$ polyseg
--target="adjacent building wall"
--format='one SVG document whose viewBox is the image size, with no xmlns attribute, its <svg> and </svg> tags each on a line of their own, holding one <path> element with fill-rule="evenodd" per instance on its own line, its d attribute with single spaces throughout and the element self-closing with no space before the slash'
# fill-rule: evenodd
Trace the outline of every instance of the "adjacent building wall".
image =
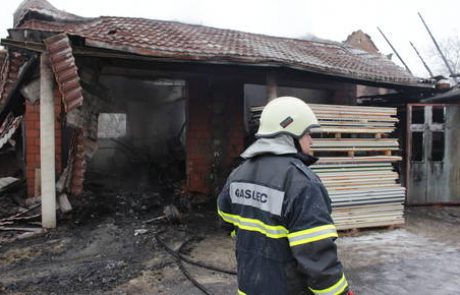
<svg viewBox="0 0 460 295">
<path fill-rule="evenodd" d="M 381 54 L 370 36 L 361 30 L 357 30 L 350 34 L 344 42 L 344 43 L 372 54 Z M 364 96 L 379 95 L 388 94 L 390 90 L 383 88 L 375 87 L 360 85 L 356 85 L 356 97 Z"/>
</svg>

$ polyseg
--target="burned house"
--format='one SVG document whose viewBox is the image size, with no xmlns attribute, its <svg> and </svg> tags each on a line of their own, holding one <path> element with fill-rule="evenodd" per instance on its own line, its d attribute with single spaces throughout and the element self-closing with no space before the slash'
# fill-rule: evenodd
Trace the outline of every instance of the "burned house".
<svg viewBox="0 0 460 295">
<path fill-rule="evenodd" d="M 0 85 L 0 126 L 1 142 L 11 142 L 5 134 L 15 133 L 18 140 L 15 148 L 16 162 L 27 184 L 27 197 L 40 195 L 40 175 L 49 179 L 60 193 L 79 195 L 88 181 L 98 185 L 122 189 L 141 190 L 155 180 L 166 184 L 172 179 L 184 179 L 184 190 L 198 196 L 213 196 L 228 173 L 239 162 L 239 153 L 251 142 L 250 123 L 250 108 L 265 105 L 269 98 L 282 95 L 298 96 L 309 103 L 351 105 L 358 104 L 357 96 L 372 93 L 377 96 L 390 93 L 396 97 L 389 105 L 401 105 L 433 91 L 433 85 L 414 77 L 382 55 L 358 49 L 347 44 L 282 38 L 166 21 L 120 17 L 86 18 L 58 10 L 45 0 L 31 0 L 23 2 L 14 15 L 14 26 L 0 43 L 8 50 L 3 55 Z M 403 137 L 405 128 L 400 128 Z"/>
</svg>

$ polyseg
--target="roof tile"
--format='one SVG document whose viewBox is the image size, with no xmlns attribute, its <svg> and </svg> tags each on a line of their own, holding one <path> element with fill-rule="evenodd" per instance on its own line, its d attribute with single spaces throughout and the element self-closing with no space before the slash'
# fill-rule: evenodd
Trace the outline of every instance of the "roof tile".
<svg viewBox="0 0 460 295">
<path fill-rule="evenodd" d="M 361 80 L 402 84 L 417 84 L 419 79 L 413 76 L 382 55 L 369 53 L 341 43 L 329 43 L 269 36 L 238 31 L 186 24 L 177 22 L 123 17 L 101 17 L 90 20 L 74 22 L 52 22 L 41 20 L 27 20 L 18 28 L 48 31 L 56 31 L 83 37 L 86 41 L 86 45 L 128 52 L 142 55 L 181 60 L 209 61 L 241 64 L 259 64 L 280 65 L 307 71 L 346 77 Z"/>
<path fill-rule="evenodd" d="M 11 90 L 19 77 L 19 73 L 22 67 L 27 60 L 23 55 L 17 52 L 6 52 L 6 55 L 2 64 L 0 68 L 0 106 L 5 103 L 5 100 L 8 96 Z"/>
<path fill-rule="evenodd" d="M 82 105 L 83 101 L 83 95 L 77 68 L 68 36 L 65 34 L 57 34 L 45 40 L 45 44 L 49 52 L 49 57 L 51 61 L 51 65 L 59 88 L 62 95 L 66 112 L 70 111 L 77 107 Z"/>
</svg>

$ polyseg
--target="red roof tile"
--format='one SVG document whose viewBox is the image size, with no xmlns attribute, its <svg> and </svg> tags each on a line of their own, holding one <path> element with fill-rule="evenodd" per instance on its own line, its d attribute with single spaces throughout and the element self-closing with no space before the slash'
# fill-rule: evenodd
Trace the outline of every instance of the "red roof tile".
<svg viewBox="0 0 460 295">
<path fill-rule="evenodd" d="M 5 100 L 19 77 L 19 72 L 21 68 L 27 60 L 24 56 L 17 52 L 7 52 L 3 63 L 1 68 L 0 66 L 0 106 L 5 103 Z"/>
<path fill-rule="evenodd" d="M 52 68 L 56 79 L 57 84 L 62 95 L 65 108 L 65 111 L 68 112 L 83 104 L 83 91 L 81 87 L 78 73 L 78 69 L 75 63 L 75 59 L 72 53 L 72 49 L 67 34 L 57 34 L 45 40 L 45 44 L 48 50 Z"/>
<path fill-rule="evenodd" d="M 285 66 L 306 71 L 338 76 L 360 80 L 408 85 L 417 84 L 419 79 L 414 77 L 381 54 L 371 54 L 340 43 L 324 43 L 297 39 L 283 38 L 181 23 L 137 18 L 115 17 L 104 17 L 82 20 L 82 18 L 75 19 L 75 22 L 58 20 L 59 10 L 48 8 L 42 10 L 46 17 L 30 17 L 22 19 L 18 28 L 46 31 L 62 32 L 83 37 L 87 46 L 100 47 L 143 55 L 162 58 L 180 60 L 241 64 Z M 55 21 L 48 21 L 49 17 Z"/>
</svg>

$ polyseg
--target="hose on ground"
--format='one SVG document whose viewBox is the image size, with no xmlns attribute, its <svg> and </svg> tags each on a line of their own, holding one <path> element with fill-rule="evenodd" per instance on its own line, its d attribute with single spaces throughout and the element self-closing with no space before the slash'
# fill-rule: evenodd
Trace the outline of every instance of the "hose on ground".
<svg viewBox="0 0 460 295">
<path fill-rule="evenodd" d="M 215 271 L 227 274 L 236 275 L 236 272 L 219 268 L 202 262 L 195 261 L 182 254 L 181 252 L 185 245 L 195 239 L 193 237 L 188 239 L 180 245 L 177 251 L 170 248 L 164 241 L 160 239 L 159 235 L 165 231 L 162 231 L 155 234 L 154 237 L 157 242 L 165 251 L 175 258 L 180 270 L 181 270 L 184 275 L 188 280 L 205 294 L 208 295 L 213 295 L 213 293 L 206 288 L 192 277 L 190 273 L 186 269 L 184 266 L 183 261 L 196 266 Z"/>
</svg>

